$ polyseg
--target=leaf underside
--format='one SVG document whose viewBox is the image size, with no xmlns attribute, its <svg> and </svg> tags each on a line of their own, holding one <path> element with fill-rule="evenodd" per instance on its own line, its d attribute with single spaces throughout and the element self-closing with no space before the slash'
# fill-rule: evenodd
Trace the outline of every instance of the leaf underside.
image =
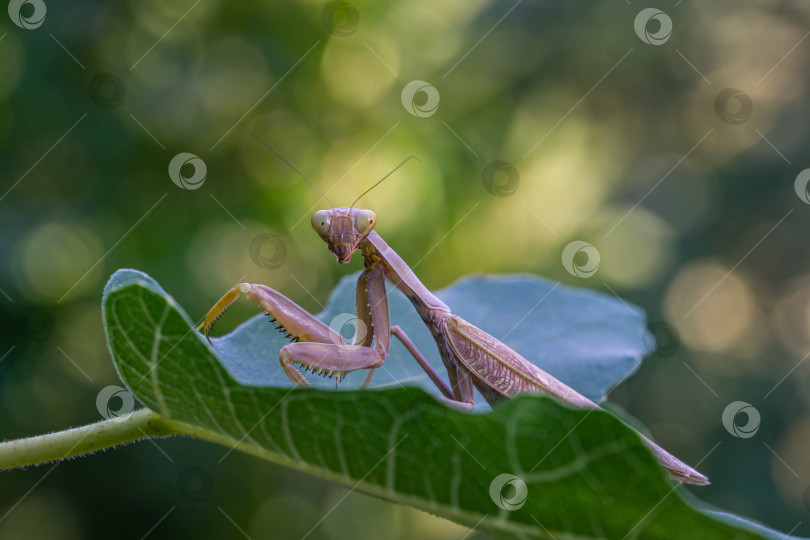
<svg viewBox="0 0 810 540">
<path fill-rule="evenodd" d="M 259 315 L 225 337 L 214 340 L 214 350 L 194 330 L 194 323 L 152 279 L 141 272 L 122 270 L 113 275 L 104 292 L 103 309 L 108 341 L 118 373 L 133 394 L 170 424 L 176 432 L 214 441 L 394 502 L 411 505 L 500 538 L 742 538 L 782 537 L 736 517 L 729 524 L 685 503 L 637 435 L 608 412 L 572 410 L 544 397 L 526 394 L 480 414 L 463 413 L 444 406 L 431 397 L 438 393 L 398 343 L 383 368 L 374 375 L 375 390 L 350 389 L 362 383 L 365 373 L 350 374 L 336 392 L 334 380 L 313 378 L 316 389 L 293 389 L 277 362 L 278 350 L 287 342 Z M 470 278 L 438 294 L 458 314 L 499 338 L 529 359 L 595 401 L 635 369 L 646 349 L 642 312 L 601 294 L 556 287 L 534 277 Z M 390 293 L 392 323 L 402 326 L 437 367 L 441 366 L 430 337 L 404 296 Z M 528 493 L 522 506 L 512 512 L 500 508 L 490 494 L 490 484 L 501 474 L 515 475 L 526 483 Z M 320 318 L 328 324 L 336 314 L 354 311 L 352 277 L 343 279 Z M 508 488 L 500 494 L 510 502 Z"/>
</svg>

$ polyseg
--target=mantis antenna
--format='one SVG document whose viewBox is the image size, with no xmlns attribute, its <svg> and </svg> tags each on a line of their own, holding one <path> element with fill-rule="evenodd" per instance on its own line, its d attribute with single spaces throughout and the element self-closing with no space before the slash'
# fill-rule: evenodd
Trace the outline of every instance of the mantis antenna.
<svg viewBox="0 0 810 540">
<path fill-rule="evenodd" d="M 334 208 L 334 206 L 329 199 L 319 188 L 294 166 L 245 125 L 224 109 L 214 104 L 207 104 L 202 107 L 212 107 L 217 109 L 223 113 L 231 119 L 238 125 L 272 152 L 284 163 L 288 166 L 314 188 L 329 203 L 332 208 Z"/>
<path fill-rule="evenodd" d="M 352 204 L 350 208 L 353 208 L 355 204 L 364 196 L 369 192 L 376 187 L 395 172 L 407 162 L 412 159 L 415 159 L 422 163 L 422 161 L 419 157 L 415 155 L 411 155 L 403 161 L 381 179 L 365 191 L 359 196 L 355 200 Z"/>
</svg>

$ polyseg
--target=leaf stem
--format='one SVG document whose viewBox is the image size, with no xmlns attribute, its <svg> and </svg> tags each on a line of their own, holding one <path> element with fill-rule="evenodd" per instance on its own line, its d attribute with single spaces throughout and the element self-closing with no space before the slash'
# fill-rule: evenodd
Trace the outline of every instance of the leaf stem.
<svg viewBox="0 0 810 540">
<path fill-rule="evenodd" d="M 0 443 L 0 470 L 36 464 L 40 464 L 90 453 L 103 449 L 145 438 L 167 436 L 175 433 L 161 417 L 149 409 L 143 408 L 126 415 L 79 427 L 37 436 L 7 441 Z"/>
</svg>

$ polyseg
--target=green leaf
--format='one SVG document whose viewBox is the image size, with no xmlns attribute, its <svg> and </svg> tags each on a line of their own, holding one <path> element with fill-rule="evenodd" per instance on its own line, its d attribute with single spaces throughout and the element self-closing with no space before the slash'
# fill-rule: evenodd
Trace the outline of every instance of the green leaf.
<svg viewBox="0 0 810 540">
<path fill-rule="evenodd" d="M 103 308 L 109 345 L 120 376 L 135 396 L 159 415 L 169 431 L 195 436 L 246 452 L 399 503 L 411 505 L 500 538 L 642 537 L 647 538 L 759 538 L 746 523 L 726 524 L 684 502 L 635 432 L 607 412 L 572 410 L 542 396 L 520 396 L 484 414 L 466 414 L 440 404 L 421 388 L 391 384 L 394 379 L 416 373 L 407 366 L 415 362 L 401 354 L 391 354 L 389 379 L 377 379 L 386 389 L 333 391 L 334 382 L 327 388 L 291 389 L 277 362 L 278 347 L 283 344 L 267 323 L 254 318 L 211 347 L 193 329 L 192 321 L 150 277 L 136 271 L 117 271 L 104 291 Z M 635 367 L 644 348 L 641 315 L 602 295 L 551 287 L 535 278 L 473 279 L 462 282 L 440 294 L 462 315 L 495 335 L 508 334 L 506 342 L 591 397 L 598 397 Z M 353 297 L 345 280 L 332 297 L 323 319 L 351 309 Z M 593 384 L 573 364 L 583 362 L 600 373 Z M 391 301 L 393 322 L 404 324 L 401 299 Z M 495 480 L 505 474 L 519 478 L 500 489 Z M 525 501 L 518 502 L 520 482 L 526 483 Z M 512 500 L 519 507 L 510 512 L 503 508 Z M 430 344 L 422 340 L 419 345 L 427 352 Z M 550 292 L 540 303 L 539 291 Z M 415 326 L 406 328 L 416 338 Z M 509 329 L 526 314 L 514 331 Z"/>
</svg>

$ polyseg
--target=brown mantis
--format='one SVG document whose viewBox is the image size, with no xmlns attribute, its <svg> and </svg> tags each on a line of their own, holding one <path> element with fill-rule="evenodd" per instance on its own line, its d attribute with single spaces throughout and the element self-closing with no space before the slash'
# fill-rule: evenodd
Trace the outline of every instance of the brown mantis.
<svg viewBox="0 0 810 540">
<path fill-rule="evenodd" d="M 281 365 L 288 377 L 298 386 L 308 386 L 309 382 L 300 369 L 340 380 L 348 373 L 364 369 L 370 370 L 363 386 L 368 384 L 375 369 L 383 365 L 388 355 L 392 335 L 401 342 L 441 392 L 437 398 L 446 404 L 470 411 L 474 402 L 473 388 L 477 388 L 490 405 L 521 393 L 537 393 L 549 396 L 568 406 L 585 409 L 599 409 L 598 405 L 534 365 L 502 342 L 452 313 L 449 307 L 426 288 L 405 262 L 374 230 L 376 216 L 372 211 L 354 208 L 356 202 L 405 163 L 408 158 L 358 198 L 351 207 L 335 208 L 314 212 L 311 221 L 313 228 L 327 244 L 339 263 L 348 263 L 353 253 L 359 249 L 364 259 L 364 269 L 358 278 L 356 290 L 356 317 L 370 331 L 357 333 L 351 344 L 338 333 L 280 293 L 265 285 L 243 283 L 231 289 L 210 309 L 201 326 L 207 339 L 214 322 L 243 294 L 255 301 L 294 342 L 282 347 L 279 356 Z M 386 278 L 408 298 L 433 336 L 448 376 L 449 385 L 443 380 L 400 327 L 391 325 L 385 284 Z M 641 437 L 670 476 L 677 482 L 704 485 L 709 483 L 707 478 L 647 438 Z M 314 184 L 246 127 L 242 127 L 261 142 L 330 201 Z"/>
</svg>

